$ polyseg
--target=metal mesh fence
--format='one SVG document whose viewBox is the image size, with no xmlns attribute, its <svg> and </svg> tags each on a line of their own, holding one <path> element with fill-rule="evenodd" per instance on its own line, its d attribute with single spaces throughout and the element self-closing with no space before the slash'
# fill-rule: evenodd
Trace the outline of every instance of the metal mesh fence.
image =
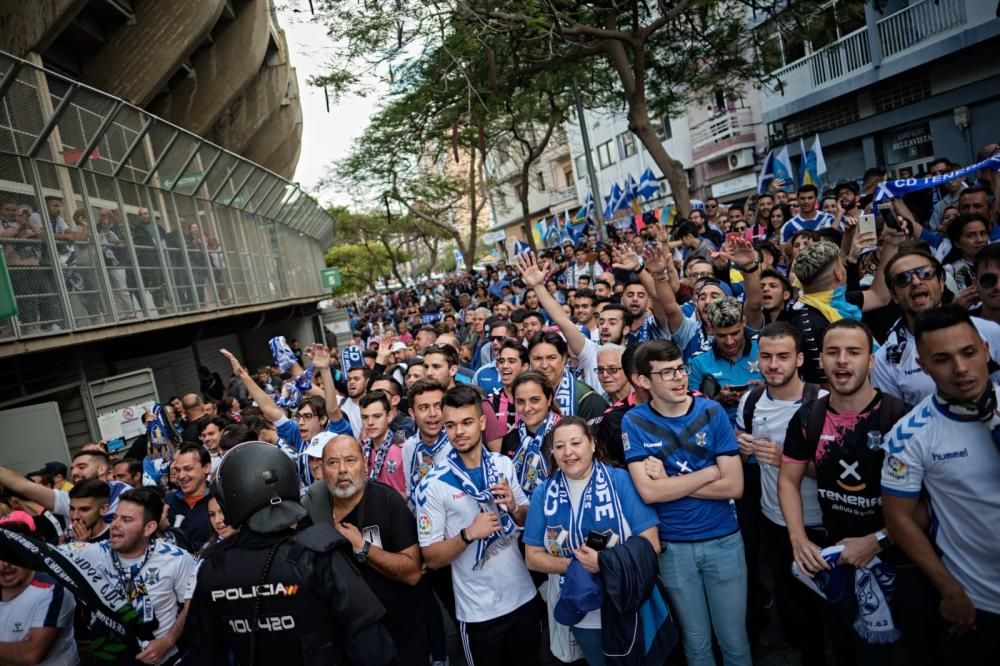
<svg viewBox="0 0 1000 666">
<path fill-rule="evenodd" d="M 0 52 L 0 243 L 18 310 L 17 317 L 0 318 L 0 342 L 183 314 L 321 294 L 322 251 L 332 240 L 333 220 L 296 185 L 240 157 L 111 96 Z"/>
</svg>

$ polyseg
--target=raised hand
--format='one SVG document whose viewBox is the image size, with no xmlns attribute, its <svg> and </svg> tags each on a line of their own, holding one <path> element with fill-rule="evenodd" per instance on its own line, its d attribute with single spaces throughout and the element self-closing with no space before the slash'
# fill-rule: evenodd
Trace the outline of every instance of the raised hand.
<svg viewBox="0 0 1000 666">
<path fill-rule="evenodd" d="M 330 351 L 325 344 L 318 343 L 306 349 L 306 353 L 314 367 L 319 370 L 331 367 L 331 356 Z"/>
<path fill-rule="evenodd" d="M 624 244 L 612 249 L 613 268 L 636 272 L 640 266 L 639 257 L 628 244 Z"/>
<path fill-rule="evenodd" d="M 668 267 L 668 259 L 664 257 L 661 249 L 658 244 L 645 245 L 643 252 L 643 257 L 647 270 L 651 273 L 663 273 Z"/>
<path fill-rule="evenodd" d="M 725 253 L 739 266 L 747 266 L 755 261 L 757 257 L 757 253 L 752 244 L 744 238 L 740 237 L 727 240 L 723 248 Z"/>
<path fill-rule="evenodd" d="M 545 280 L 545 275 L 539 266 L 536 256 L 531 252 L 526 252 L 514 257 L 514 264 L 515 268 L 522 278 L 525 283 L 526 287 L 532 289 L 539 285 L 543 284 Z"/>
<path fill-rule="evenodd" d="M 233 374 L 241 379 L 250 377 L 247 371 L 233 354 L 224 348 L 219 350 L 229 361 L 231 365 Z"/>
</svg>

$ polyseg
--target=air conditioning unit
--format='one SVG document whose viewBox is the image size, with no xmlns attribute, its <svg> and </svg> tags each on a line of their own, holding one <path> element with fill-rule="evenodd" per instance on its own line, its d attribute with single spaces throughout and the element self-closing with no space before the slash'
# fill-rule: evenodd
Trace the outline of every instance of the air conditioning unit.
<svg viewBox="0 0 1000 666">
<path fill-rule="evenodd" d="M 753 148 L 746 148 L 729 154 L 727 158 L 728 167 L 730 172 L 754 166 L 755 162 Z"/>
</svg>

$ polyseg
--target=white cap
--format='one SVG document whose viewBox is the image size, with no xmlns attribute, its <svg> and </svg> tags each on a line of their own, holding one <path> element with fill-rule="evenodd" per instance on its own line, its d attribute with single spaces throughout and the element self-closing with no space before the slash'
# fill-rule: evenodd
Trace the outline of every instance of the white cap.
<svg viewBox="0 0 1000 666">
<path fill-rule="evenodd" d="M 334 438 L 337 434 L 324 430 L 313 437 L 310 441 L 304 452 L 306 456 L 314 458 L 322 458 L 324 449 L 327 443 Z"/>
<path fill-rule="evenodd" d="M 407 345 L 401 341 L 397 341 L 390 347 L 390 352 L 395 353 L 407 349 Z"/>
</svg>

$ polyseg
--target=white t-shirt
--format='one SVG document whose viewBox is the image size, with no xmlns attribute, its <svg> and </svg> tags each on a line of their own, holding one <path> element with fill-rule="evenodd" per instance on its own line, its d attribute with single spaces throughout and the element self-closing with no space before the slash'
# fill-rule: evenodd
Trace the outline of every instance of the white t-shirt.
<svg viewBox="0 0 1000 666">
<path fill-rule="evenodd" d="M 348 417 L 354 437 L 360 441 L 362 430 L 362 423 L 359 405 L 351 398 L 345 398 L 340 405 L 341 410 Z"/>
<path fill-rule="evenodd" d="M 874 387 L 903 400 L 906 404 L 914 405 L 935 392 L 935 386 L 932 379 L 921 369 L 917 362 L 918 353 L 915 338 L 911 331 L 898 327 L 898 321 L 887 338 L 886 342 L 876 353 L 872 381 Z M 1000 325 L 994 322 L 976 317 L 972 317 L 973 322 L 983 339 L 988 343 L 991 358 L 1000 364 Z M 992 375 L 993 381 L 1000 381 L 1000 371 Z M 905 340 L 900 341 L 898 331 L 903 331 Z M 901 343 L 903 348 L 900 355 L 898 349 Z"/>
<path fill-rule="evenodd" d="M 31 584 L 15 598 L 6 602 L 0 601 L 0 642 L 19 642 L 25 640 L 33 628 L 59 628 L 58 635 L 45 659 L 37 663 L 43 666 L 75 666 L 80 663 L 74 636 L 73 618 L 76 604 L 73 596 L 46 574 L 36 574 Z"/>
<path fill-rule="evenodd" d="M 590 339 L 585 339 L 584 346 L 578 358 L 578 366 L 581 372 L 580 379 L 586 384 L 600 393 L 602 396 L 606 395 L 599 380 L 596 369 L 597 365 L 597 359 L 600 348 L 600 344 Z"/>
<path fill-rule="evenodd" d="M 414 490 L 411 480 L 414 454 L 417 444 L 420 439 L 420 432 L 412 436 L 405 441 L 402 448 L 404 474 L 406 482 L 406 489 L 407 497 L 412 497 Z M 445 443 L 437 453 L 433 457 L 433 466 L 438 466 L 443 464 L 452 449 L 451 444 Z"/>
<path fill-rule="evenodd" d="M 451 564 L 458 620 L 465 622 L 482 622 L 508 614 L 531 600 L 537 593 L 531 577 L 519 550 L 516 538 L 510 538 L 505 545 L 492 555 L 479 570 L 475 570 L 477 546 L 473 541 Z M 480 511 L 479 503 L 460 490 L 441 480 L 438 473 L 445 469 L 438 466 L 425 480 L 424 502 L 418 505 L 417 516 L 419 544 L 424 547 L 455 537 L 461 530 L 470 526 Z M 530 502 L 520 485 L 511 459 L 496 453 L 484 452 L 491 457 L 500 475 L 507 479 L 518 505 L 526 506 Z"/>
<path fill-rule="evenodd" d="M 192 555 L 163 540 L 155 541 L 153 552 L 139 570 L 144 556 L 134 559 L 119 558 L 119 562 L 127 580 L 122 580 L 115 564 L 109 540 L 93 544 L 76 542 L 58 547 L 70 558 L 83 560 L 95 568 L 98 574 L 120 589 L 124 589 L 129 577 L 135 576 L 135 582 L 140 592 L 131 602 L 142 621 L 158 620 L 158 626 L 154 633 L 158 639 L 167 634 L 175 624 L 178 616 L 178 607 L 191 598 L 195 588 L 198 564 Z M 175 646 L 164 655 L 163 663 L 178 651 Z"/>
<path fill-rule="evenodd" d="M 783 451 L 784 442 L 790 420 L 802 405 L 802 401 L 773 400 L 766 390 L 755 405 L 753 418 L 763 417 L 766 421 L 771 440 Z M 768 464 L 760 463 L 761 481 L 761 508 L 763 515 L 776 524 L 786 526 L 786 522 L 781 511 L 777 487 L 779 468 Z M 817 480 L 804 476 L 800 488 L 803 511 L 803 522 L 806 527 L 822 527 L 822 513 L 818 501 Z M 745 405 L 750 394 L 749 390 L 741 399 L 737 411 L 736 427 L 747 433 L 748 427 L 743 418 Z M 818 397 L 826 395 L 828 391 L 820 390 Z"/>
<path fill-rule="evenodd" d="M 947 570 L 961 584 L 976 608 L 992 613 L 1000 613 L 1000 539 L 996 536 L 1000 522 L 1000 450 L 991 435 L 988 422 L 957 420 L 946 412 L 934 396 L 928 396 L 899 421 L 884 442 L 885 456 L 880 484 L 884 494 L 915 498 L 924 490 L 928 496 L 935 522 L 932 539 L 942 553 L 941 560 Z"/>
</svg>

